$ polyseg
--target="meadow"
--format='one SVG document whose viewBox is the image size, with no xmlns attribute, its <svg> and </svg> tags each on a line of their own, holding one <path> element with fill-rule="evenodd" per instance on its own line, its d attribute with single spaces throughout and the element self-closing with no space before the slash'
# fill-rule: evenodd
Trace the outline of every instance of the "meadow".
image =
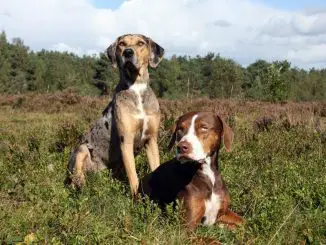
<svg viewBox="0 0 326 245">
<path fill-rule="evenodd" d="M 112 178 L 109 170 L 87 176 L 87 185 L 80 192 L 65 188 L 63 183 L 66 175 L 67 160 L 71 150 L 80 136 L 87 131 L 109 101 L 107 97 L 93 97 L 81 96 L 69 93 L 48 94 L 0 95 L 0 221 L 0 241 L 4 244 L 18 243 L 27 244 L 35 243 L 41 244 L 192 244 L 195 236 L 214 238 L 225 244 L 326 244 L 326 102 L 295 102 L 276 103 L 227 100 L 211 100 L 205 99 L 176 101 L 160 100 L 162 119 L 159 141 L 161 160 L 163 162 L 173 157 L 173 152 L 167 150 L 171 126 L 177 117 L 188 111 L 199 110 L 215 110 L 232 126 L 235 135 L 232 152 L 221 151 L 219 161 L 220 170 L 230 191 L 232 209 L 243 216 L 246 221 L 244 226 L 232 231 L 217 226 L 209 227 L 200 227 L 192 234 L 187 233 L 180 220 L 179 210 L 174 211 L 170 207 L 168 217 L 163 217 L 157 207 L 131 200 L 128 183 L 122 183 Z M 136 157 L 138 173 L 142 176 L 149 171 L 145 155 L 142 153 Z"/>
</svg>

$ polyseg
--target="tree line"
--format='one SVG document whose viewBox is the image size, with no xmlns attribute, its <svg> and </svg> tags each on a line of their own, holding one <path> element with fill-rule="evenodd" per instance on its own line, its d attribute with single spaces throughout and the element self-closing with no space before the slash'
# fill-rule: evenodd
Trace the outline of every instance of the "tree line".
<svg viewBox="0 0 326 245">
<path fill-rule="evenodd" d="M 292 66 L 287 60 L 270 62 L 263 60 L 258 60 L 245 68 L 231 59 L 226 59 L 215 53 L 208 53 L 207 55 L 194 57 L 173 55 L 171 59 L 164 59 L 158 68 L 151 70 L 151 86 L 160 98 L 172 99 L 205 97 L 212 98 L 233 98 L 272 101 L 292 100 L 297 101 L 326 100 L 326 68 L 305 70 Z M 0 35 L 0 93 L 16 94 L 34 91 L 40 93 L 68 90 L 84 95 L 100 95 L 111 94 L 119 80 L 118 70 L 112 68 L 106 55 L 102 53 L 97 56 L 79 56 L 72 53 L 43 50 L 36 52 L 29 49 L 20 38 L 15 38 L 9 42 L 4 31 Z"/>
</svg>

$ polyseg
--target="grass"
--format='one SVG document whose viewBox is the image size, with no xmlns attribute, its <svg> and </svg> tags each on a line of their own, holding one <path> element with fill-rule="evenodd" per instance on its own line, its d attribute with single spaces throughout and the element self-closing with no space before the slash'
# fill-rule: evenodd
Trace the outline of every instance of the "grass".
<svg viewBox="0 0 326 245">
<path fill-rule="evenodd" d="M 171 158 L 173 153 L 167 151 L 166 147 L 169 137 L 169 128 L 177 116 L 193 108 L 216 108 L 227 117 L 235 132 L 234 146 L 232 153 L 220 152 L 220 169 L 230 191 L 232 200 L 232 209 L 244 216 L 247 224 L 233 232 L 219 227 L 200 227 L 189 236 L 180 221 L 178 211 L 171 211 L 169 217 L 162 217 L 159 210 L 148 203 L 132 202 L 129 193 L 129 186 L 113 179 L 108 171 L 87 175 L 88 184 L 82 191 L 77 192 L 64 188 L 63 183 L 65 176 L 68 156 L 75 142 L 99 115 L 108 99 L 93 99 L 86 97 L 66 97 L 60 94 L 50 98 L 58 102 L 52 105 L 48 97 L 13 98 L 1 97 L 0 124 L 1 136 L 0 163 L 0 239 L 3 243 L 30 242 L 58 244 L 191 244 L 191 237 L 201 236 L 214 238 L 226 244 L 326 244 L 326 131 L 323 105 L 310 103 L 304 104 L 289 103 L 285 105 L 256 102 L 214 101 L 189 102 L 186 107 L 180 102 L 161 101 L 163 118 L 160 135 L 160 150 L 162 162 Z M 139 175 L 144 175 L 148 170 L 145 154 L 140 154 L 136 159 Z M 265 130 L 255 127 L 257 119 L 267 116 L 273 118 L 273 123 Z"/>
</svg>

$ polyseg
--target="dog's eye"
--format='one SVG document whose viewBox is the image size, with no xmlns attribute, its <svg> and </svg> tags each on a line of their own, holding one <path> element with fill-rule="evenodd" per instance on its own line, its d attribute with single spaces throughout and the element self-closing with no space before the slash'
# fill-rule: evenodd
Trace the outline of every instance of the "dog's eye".
<svg viewBox="0 0 326 245">
<path fill-rule="evenodd" d="M 181 138 L 183 135 L 183 130 L 184 129 L 181 128 L 177 129 L 176 134 L 178 138 Z"/>
<path fill-rule="evenodd" d="M 123 46 L 122 47 L 126 46 L 126 43 L 122 41 L 120 43 L 119 41 L 119 46 Z"/>
<path fill-rule="evenodd" d="M 209 129 L 207 126 L 203 125 L 199 128 L 201 129 L 199 130 L 206 131 Z"/>
<path fill-rule="evenodd" d="M 136 44 L 139 46 L 140 46 L 140 47 L 145 45 L 146 44 L 142 41 L 140 41 Z"/>
</svg>

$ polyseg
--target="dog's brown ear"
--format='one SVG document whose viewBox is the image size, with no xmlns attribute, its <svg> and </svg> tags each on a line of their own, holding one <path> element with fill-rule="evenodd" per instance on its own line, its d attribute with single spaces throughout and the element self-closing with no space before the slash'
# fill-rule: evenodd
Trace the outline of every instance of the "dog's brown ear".
<svg viewBox="0 0 326 245">
<path fill-rule="evenodd" d="M 168 150 L 171 150 L 173 147 L 175 143 L 176 139 L 176 126 L 177 124 L 176 121 L 172 127 L 171 131 L 173 132 L 168 146 Z"/>
<path fill-rule="evenodd" d="M 107 49 L 106 52 L 107 50 L 107 55 L 112 64 L 112 65 L 115 69 L 117 66 L 116 53 L 116 49 L 118 41 L 117 39 L 116 41 L 111 44 Z"/>
<path fill-rule="evenodd" d="M 229 152 L 231 151 L 231 147 L 233 139 L 233 132 L 231 128 L 222 120 L 220 116 L 217 115 L 218 119 L 221 123 L 223 128 L 222 131 L 222 140 L 224 144 L 226 151 Z"/>
<path fill-rule="evenodd" d="M 149 63 L 152 68 L 156 68 L 162 59 L 164 54 L 164 49 L 150 38 L 147 38 L 148 42 L 149 42 L 150 50 L 150 56 Z"/>
</svg>

